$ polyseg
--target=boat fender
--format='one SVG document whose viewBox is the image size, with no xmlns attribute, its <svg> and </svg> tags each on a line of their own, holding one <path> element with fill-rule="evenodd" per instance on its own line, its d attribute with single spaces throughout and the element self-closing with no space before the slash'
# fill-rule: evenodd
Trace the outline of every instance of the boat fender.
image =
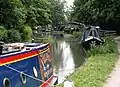
<svg viewBox="0 0 120 87">
<path fill-rule="evenodd" d="M 4 78 L 3 83 L 4 87 L 11 87 L 10 80 L 8 78 Z"/>
<path fill-rule="evenodd" d="M 26 84 L 26 75 L 22 72 L 21 71 L 20 76 L 22 84 Z"/>
<path fill-rule="evenodd" d="M 35 77 L 39 77 L 38 76 L 37 70 L 34 65 L 33 69 L 33 73 Z"/>
</svg>

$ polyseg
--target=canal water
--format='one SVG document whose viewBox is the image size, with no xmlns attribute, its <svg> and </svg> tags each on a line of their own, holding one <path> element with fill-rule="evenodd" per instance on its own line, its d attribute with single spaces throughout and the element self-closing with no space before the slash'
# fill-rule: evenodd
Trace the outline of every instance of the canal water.
<svg viewBox="0 0 120 87">
<path fill-rule="evenodd" d="M 85 61 L 87 57 L 86 55 L 87 55 L 85 51 L 82 47 L 80 43 L 80 39 L 74 40 L 77 39 L 72 36 L 67 36 L 67 37 L 63 35 L 59 36 L 60 35 L 55 35 L 57 36 L 53 37 L 54 41 L 55 42 L 51 43 L 51 47 L 53 59 L 53 66 L 55 74 L 58 75 L 58 84 L 63 82 L 64 81 L 66 76 L 68 76 L 75 71 L 75 69 L 81 66 Z"/>
</svg>

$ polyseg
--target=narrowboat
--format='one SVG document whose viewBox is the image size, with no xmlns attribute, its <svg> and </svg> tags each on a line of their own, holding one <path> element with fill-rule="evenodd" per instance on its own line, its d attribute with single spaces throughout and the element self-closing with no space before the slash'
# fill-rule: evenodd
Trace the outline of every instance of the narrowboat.
<svg viewBox="0 0 120 87">
<path fill-rule="evenodd" d="M 54 78 L 52 64 L 52 58 L 50 48 L 50 44 L 48 43 L 43 44 L 39 43 L 26 43 L 28 44 L 23 44 L 22 47 L 18 46 L 17 45 L 19 44 L 13 46 L 9 44 L 5 45 L 0 45 L 0 87 L 47 87 L 53 84 L 53 82 L 52 82 Z"/>
<path fill-rule="evenodd" d="M 101 45 L 99 44 L 103 43 L 103 39 L 101 38 L 99 30 L 101 28 L 98 26 L 90 26 L 88 27 L 84 30 L 83 35 L 81 41 L 82 46 L 86 49 L 90 49 L 90 44 Z"/>
</svg>

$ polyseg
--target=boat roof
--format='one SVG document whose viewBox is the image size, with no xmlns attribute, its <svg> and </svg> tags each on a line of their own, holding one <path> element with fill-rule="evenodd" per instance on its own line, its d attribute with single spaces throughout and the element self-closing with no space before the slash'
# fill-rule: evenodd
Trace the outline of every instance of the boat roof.
<svg viewBox="0 0 120 87">
<path fill-rule="evenodd" d="M 13 43 L 9 44 L 5 44 L 3 47 L 2 55 L 0 55 L 0 57 L 2 57 L 12 55 L 19 53 L 26 52 L 37 49 L 41 48 L 48 45 L 48 43 L 43 44 L 41 43 Z"/>
</svg>

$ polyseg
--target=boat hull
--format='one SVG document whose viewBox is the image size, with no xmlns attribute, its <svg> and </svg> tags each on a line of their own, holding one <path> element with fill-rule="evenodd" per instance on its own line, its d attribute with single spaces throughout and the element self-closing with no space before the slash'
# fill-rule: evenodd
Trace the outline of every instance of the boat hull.
<svg viewBox="0 0 120 87">
<path fill-rule="evenodd" d="M 22 52 L 15 54 L 4 56 L 0 58 L 0 87 L 9 87 L 9 86 L 6 85 L 10 85 L 10 87 L 42 87 L 46 87 L 51 81 L 53 77 L 53 71 L 51 62 L 52 62 L 50 50 L 50 48 L 49 44 L 47 44 L 44 46 L 33 50 Z M 5 85 L 7 86 L 4 86 Z"/>
</svg>

